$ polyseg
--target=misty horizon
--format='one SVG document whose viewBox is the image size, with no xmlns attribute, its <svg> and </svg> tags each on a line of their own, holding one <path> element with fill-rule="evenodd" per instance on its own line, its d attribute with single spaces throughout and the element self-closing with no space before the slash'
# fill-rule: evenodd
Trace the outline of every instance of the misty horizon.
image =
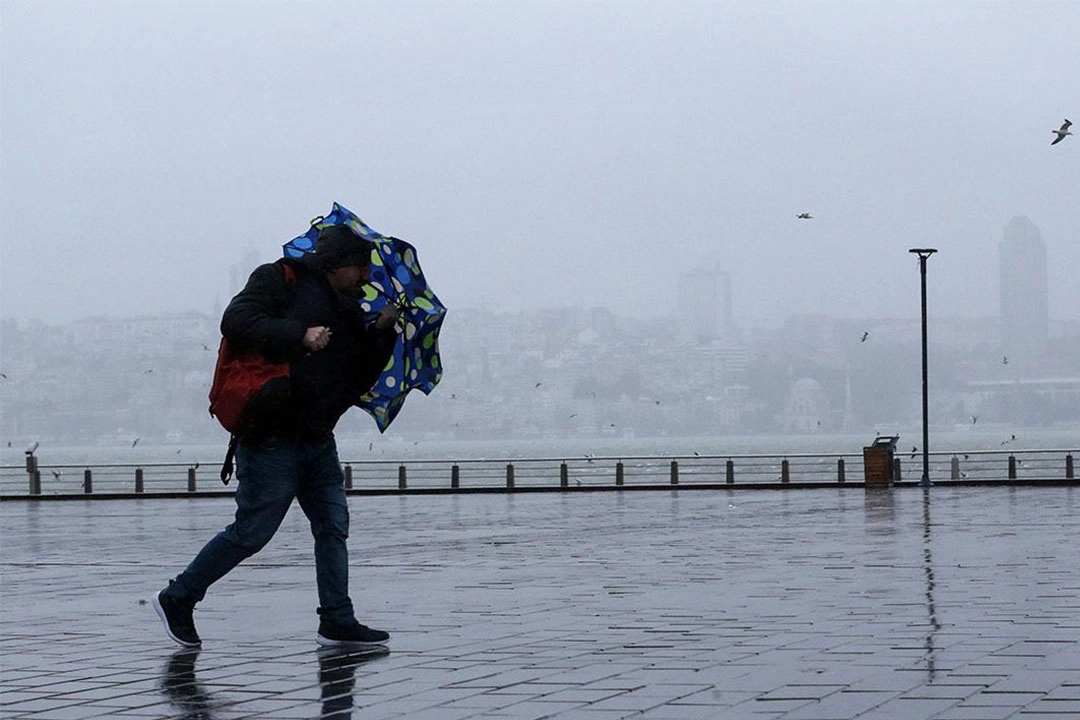
<svg viewBox="0 0 1080 720">
<path fill-rule="evenodd" d="M 907 249 L 936 246 L 929 273 L 930 313 L 940 317 L 988 317 L 998 312 L 997 249 L 1010 218 L 1026 215 L 1040 228 L 1047 252 L 1050 319 L 1080 319 L 1080 287 L 1072 276 L 1080 265 L 1079 138 L 1049 146 L 1063 118 L 1080 114 L 1068 79 L 1080 76 L 1080 6 L 1066 3 L 513 3 L 279 3 L 102 3 L 5 2 L 0 25 L 0 254 L 0 315 L 56 323 L 94 316 L 212 309 L 229 301 L 229 270 L 251 252 L 265 263 L 336 200 L 380 231 L 412 242 L 433 288 L 449 308 L 609 307 L 632 317 L 664 317 L 677 305 L 677 276 L 701 266 L 718 266 L 733 277 L 733 312 L 744 321 L 772 322 L 799 313 L 913 318 L 919 311 L 917 266 Z"/>
</svg>

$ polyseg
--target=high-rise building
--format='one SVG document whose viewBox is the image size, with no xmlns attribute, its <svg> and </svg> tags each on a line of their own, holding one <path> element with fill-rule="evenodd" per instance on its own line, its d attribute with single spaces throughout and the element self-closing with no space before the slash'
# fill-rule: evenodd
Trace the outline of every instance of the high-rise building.
<svg viewBox="0 0 1080 720">
<path fill-rule="evenodd" d="M 681 336 L 687 339 L 710 339 L 720 336 L 729 336 L 733 333 L 732 316 L 732 297 L 730 276 L 726 273 L 715 269 L 701 269 L 678 275 L 678 329 Z"/>
<path fill-rule="evenodd" d="M 1000 309 L 1002 336 L 1002 352 L 1010 361 L 1037 358 L 1045 353 L 1048 339 L 1048 302 L 1046 249 L 1039 230 L 1029 218 L 1016 216 L 1005 226 L 1002 240 L 999 246 L 1000 290 Z"/>
</svg>

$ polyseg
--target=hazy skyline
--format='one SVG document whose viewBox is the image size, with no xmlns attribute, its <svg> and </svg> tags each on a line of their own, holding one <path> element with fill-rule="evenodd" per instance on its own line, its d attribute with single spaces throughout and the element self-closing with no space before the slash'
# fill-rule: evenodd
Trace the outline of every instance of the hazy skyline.
<svg viewBox="0 0 1080 720">
<path fill-rule="evenodd" d="M 930 264 L 930 312 L 943 316 L 998 314 L 998 247 L 1005 224 L 1018 214 L 1032 219 L 1048 248 L 1050 319 L 1080 319 L 1080 136 L 1049 146 L 1064 117 L 1080 122 L 1080 3 L 1052 3 L 568 3 L 3 2 L 0 6 L 0 312 L 7 317 L 65 322 L 89 315 L 201 310 L 228 301 L 228 269 L 253 248 L 265 262 L 280 257 L 280 247 L 338 200 L 379 230 L 413 242 L 433 288 L 449 308 L 523 308 L 603 305 L 631 315 L 673 314 L 679 274 L 705 264 L 730 272 L 736 321 L 818 312 L 839 316 L 917 316 L 918 272 L 908 247 L 939 247 Z"/>
</svg>

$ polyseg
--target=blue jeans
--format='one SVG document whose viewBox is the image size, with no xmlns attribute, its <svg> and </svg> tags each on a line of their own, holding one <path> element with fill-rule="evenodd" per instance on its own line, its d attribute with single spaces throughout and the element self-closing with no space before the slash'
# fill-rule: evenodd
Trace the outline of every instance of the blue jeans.
<svg viewBox="0 0 1080 720">
<path fill-rule="evenodd" d="M 182 602 L 195 603 L 203 599 L 208 588 L 244 560 L 261 550 L 275 534 L 295 497 L 309 520 L 313 537 L 320 616 L 336 625 L 355 622 L 354 610 L 348 592 L 348 564 L 347 545 L 349 517 L 342 472 L 333 435 L 312 440 L 278 436 L 258 443 L 238 442 L 235 455 L 238 485 L 235 498 L 237 507 L 234 521 L 207 543 L 188 566 L 164 592 Z"/>
</svg>

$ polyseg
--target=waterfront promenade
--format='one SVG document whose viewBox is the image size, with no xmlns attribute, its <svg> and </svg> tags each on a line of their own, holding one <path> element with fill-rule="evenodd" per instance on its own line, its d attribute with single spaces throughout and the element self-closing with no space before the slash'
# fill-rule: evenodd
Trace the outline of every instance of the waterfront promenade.
<svg viewBox="0 0 1080 720">
<path fill-rule="evenodd" d="M 393 632 L 390 654 L 366 658 L 317 650 L 310 535 L 296 506 L 269 547 L 216 585 L 195 615 L 205 645 L 200 653 L 181 652 L 166 637 L 148 600 L 232 514 L 229 498 L 20 501 L 0 503 L 0 717 L 44 720 L 79 718 L 416 718 L 420 720 L 648 719 L 981 720 L 1016 717 L 1043 720 L 1080 717 L 1080 568 L 1076 561 L 1080 488 L 1061 486 L 937 487 L 697 490 L 352 497 L 352 589 L 362 620 Z"/>
</svg>

